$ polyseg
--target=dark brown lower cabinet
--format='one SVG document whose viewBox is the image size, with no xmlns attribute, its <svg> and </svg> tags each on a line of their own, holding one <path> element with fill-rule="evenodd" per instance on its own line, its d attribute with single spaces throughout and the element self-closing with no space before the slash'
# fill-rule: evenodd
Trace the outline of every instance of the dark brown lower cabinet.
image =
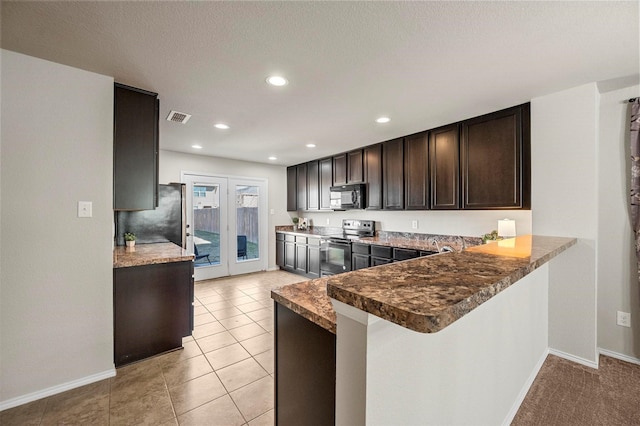
<svg viewBox="0 0 640 426">
<path fill-rule="evenodd" d="M 279 304 L 275 302 L 275 425 L 333 425 L 335 421 L 336 340 L 335 335 Z"/>
<path fill-rule="evenodd" d="M 114 268 L 114 292 L 113 296 L 114 308 L 114 362 L 117 367 L 158 354 L 182 347 L 182 338 L 191 334 L 193 329 L 193 261 L 168 263 L 120 268 Z"/>
</svg>

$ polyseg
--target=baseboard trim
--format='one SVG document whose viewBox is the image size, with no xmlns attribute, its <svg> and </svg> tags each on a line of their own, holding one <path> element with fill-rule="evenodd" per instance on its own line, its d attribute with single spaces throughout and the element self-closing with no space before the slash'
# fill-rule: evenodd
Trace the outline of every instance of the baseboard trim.
<svg viewBox="0 0 640 426">
<path fill-rule="evenodd" d="M 116 372 L 115 367 L 108 370 L 55 386 L 14 398 L 0 402 L 0 411 L 1 411 L 31 402 L 72 389 L 99 381 L 116 376 Z"/>
<path fill-rule="evenodd" d="M 607 356 L 623 361 L 635 364 L 640 365 L 640 358 L 637 358 L 612 351 L 601 348 L 598 348 L 598 350 L 599 354 Z"/>
<path fill-rule="evenodd" d="M 274 266 L 276 267 L 271 267 L 267 269 L 268 272 L 275 271 L 281 270 L 280 269 L 280 267 L 278 266 Z"/>
<path fill-rule="evenodd" d="M 549 349 L 549 354 L 551 354 L 567 360 L 595 369 L 598 369 L 598 361 L 594 362 L 562 351 L 550 348 Z"/>
<path fill-rule="evenodd" d="M 502 424 L 506 426 L 510 425 L 515 417 L 530 388 L 533 384 L 549 353 L 549 349 L 547 348 L 542 355 L 536 364 L 530 375 L 522 387 L 520 392 L 518 396 L 514 402 L 511 408 Z"/>
</svg>

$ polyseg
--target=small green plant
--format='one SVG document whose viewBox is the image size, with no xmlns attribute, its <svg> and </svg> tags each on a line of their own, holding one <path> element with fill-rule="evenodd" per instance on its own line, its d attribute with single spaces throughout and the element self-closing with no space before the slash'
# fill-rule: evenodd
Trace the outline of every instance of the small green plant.
<svg viewBox="0 0 640 426">
<path fill-rule="evenodd" d="M 298 217 L 293 217 L 292 220 L 295 226 L 296 225 L 299 223 L 299 219 L 301 218 Z"/>
<path fill-rule="evenodd" d="M 483 243 L 487 243 L 489 241 L 493 241 L 500 240 L 503 238 L 498 236 L 498 231 L 496 230 L 494 230 L 490 232 L 492 233 L 485 234 L 481 237 L 483 242 Z"/>
<path fill-rule="evenodd" d="M 124 235 L 125 242 L 126 241 L 135 241 L 136 239 L 136 237 L 134 233 L 126 232 Z"/>
</svg>

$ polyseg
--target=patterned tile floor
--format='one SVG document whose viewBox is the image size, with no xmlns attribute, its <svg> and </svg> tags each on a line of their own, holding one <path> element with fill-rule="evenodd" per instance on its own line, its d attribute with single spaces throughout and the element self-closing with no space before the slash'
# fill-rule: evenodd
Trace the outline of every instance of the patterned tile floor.
<svg viewBox="0 0 640 426">
<path fill-rule="evenodd" d="M 106 425 L 273 425 L 273 302 L 270 298 L 270 288 L 306 280 L 302 277 L 282 271 L 273 271 L 199 282 L 195 286 L 195 328 L 192 336 L 183 340 L 184 349 L 119 368 L 116 377 L 75 389 L 1 412 L 0 425 L 55 425 L 59 424 Z"/>
</svg>

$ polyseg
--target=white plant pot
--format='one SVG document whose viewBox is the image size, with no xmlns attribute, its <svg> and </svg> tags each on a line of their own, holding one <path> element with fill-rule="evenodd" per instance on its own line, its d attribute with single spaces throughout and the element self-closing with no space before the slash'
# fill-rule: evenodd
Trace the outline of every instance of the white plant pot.
<svg viewBox="0 0 640 426">
<path fill-rule="evenodd" d="M 125 241 L 127 247 L 134 247 L 135 245 L 135 240 L 133 241 Z"/>
</svg>

